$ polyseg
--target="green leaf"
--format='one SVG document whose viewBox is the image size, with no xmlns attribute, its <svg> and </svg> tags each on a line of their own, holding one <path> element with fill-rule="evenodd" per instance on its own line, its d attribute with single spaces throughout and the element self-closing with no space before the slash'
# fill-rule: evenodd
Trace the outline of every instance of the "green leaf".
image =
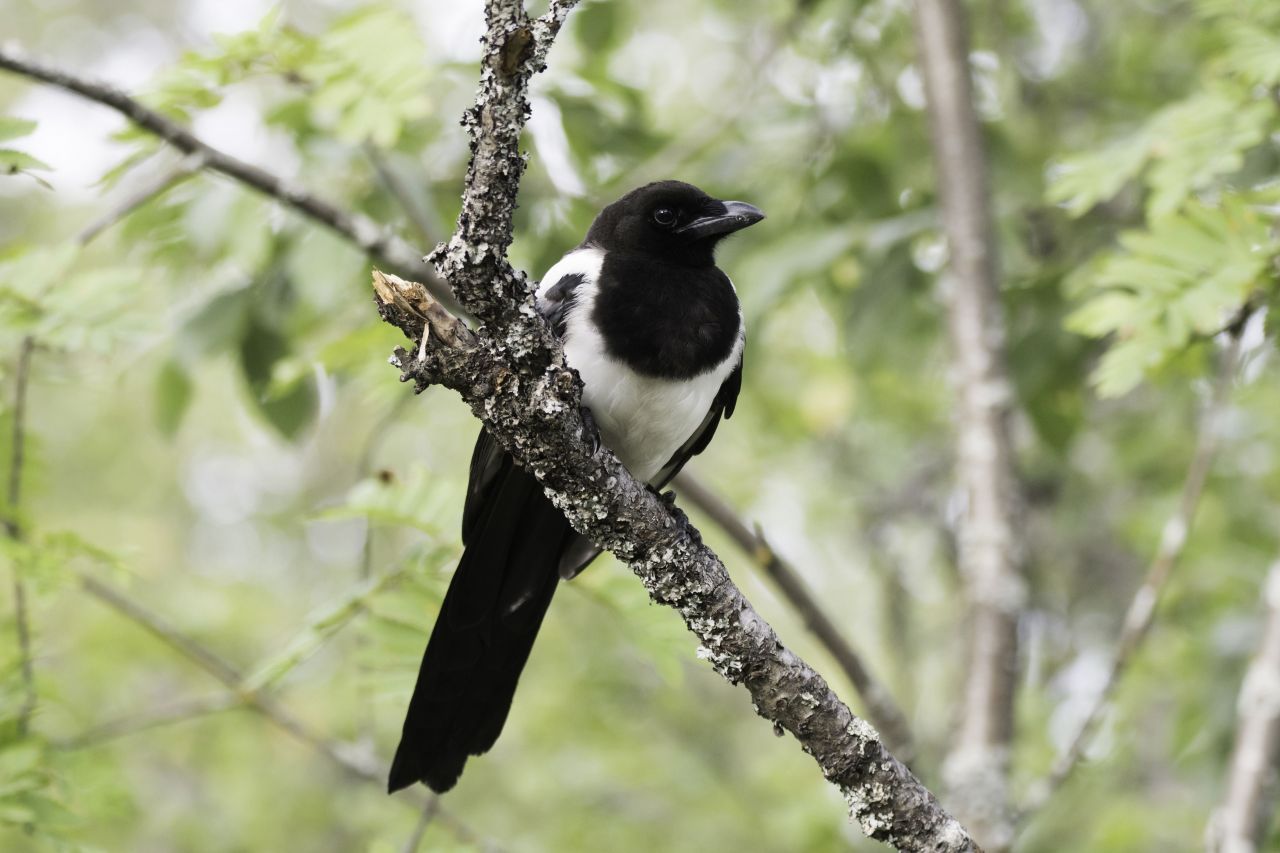
<svg viewBox="0 0 1280 853">
<path fill-rule="evenodd" d="M 28 825 L 34 823 L 36 816 L 35 810 L 30 806 L 16 802 L 2 802 L 0 806 L 0 822 L 18 825 Z"/>
<path fill-rule="evenodd" d="M 184 323 L 180 336 L 190 348 L 193 355 L 203 357 L 222 351 L 241 341 L 249 321 L 250 293 L 247 287 L 215 294 L 210 300 Z"/>
<path fill-rule="evenodd" d="M 0 141 L 5 141 L 30 135 L 37 128 L 37 122 L 8 116 L 0 115 Z"/>
<path fill-rule="evenodd" d="M 318 651 L 326 642 L 366 609 L 371 599 L 399 580 L 407 568 L 402 564 L 380 576 L 358 584 L 341 598 L 317 610 L 308 620 L 307 626 L 282 649 L 259 664 L 245 680 L 244 689 L 250 691 L 265 689 L 277 683 L 291 671 Z"/>
<path fill-rule="evenodd" d="M 1192 191 L 1207 186 L 1216 178 L 1239 170 L 1243 162 L 1244 152 L 1260 144 L 1275 121 L 1275 105 L 1253 97 L 1247 88 L 1219 86 L 1163 110 L 1151 120 L 1148 132 L 1151 139 L 1151 166 L 1148 181 L 1153 192 L 1147 204 L 1150 217 L 1164 216 L 1174 211 Z"/>
<path fill-rule="evenodd" d="M 1066 319 L 1068 329 L 1094 338 L 1115 334 L 1119 339 L 1102 359 L 1094 379 L 1102 396 L 1113 396 L 1131 390 L 1145 375 L 1187 345 L 1195 337 L 1214 334 L 1268 278 L 1280 245 L 1269 220 L 1236 196 L 1227 196 L 1215 207 L 1195 201 L 1174 214 L 1158 219 L 1146 230 L 1128 232 L 1120 238 L 1120 249 L 1082 273 L 1087 300 Z"/>
<path fill-rule="evenodd" d="M 1075 155 L 1050 170 L 1047 197 L 1049 201 L 1063 205 L 1071 216 L 1081 216 L 1099 203 L 1115 196 L 1125 184 L 1136 177 L 1146 163 L 1149 147 L 1149 140 L 1146 131 L 1139 131 L 1129 137 L 1115 142 L 1098 151 Z"/>
<path fill-rule="evenodd" d="M 155 399 L 157 426 L 166 437 L 174 437 L 180 425 L 193 397 L 193 386 L 189 374 L 175 360 L 171 359 L 166 361 L 157 374 L 155 388 Z"/>
<path fill-rule="evenodd" d="M 1132 319 L 1136 315 L 1138 298 L 1134 293 L 1120 290 L 1110 290 L 1091 300 L 1067 317 L 1067 327 L 1080 334 L 1093 337 L 1100 337 L 1110 333 Z"/>
<path fill-rule="evenodd" d="M 17 150 L 0 148 L 0 172 L 6 172 L 11 174 L 32 170 L 52 171 L 52 167 L 35 157 Z"/>
<path fill-rule="evenodd" d="M 1099 396 L 1106 398 L 1119 396 L 1128 392 L 1138 385 L 1147 373 L 1161 363 L 1163 352 L 1149 338 L 1136 338 L 1124 341 L 1110 348 L 1103 356 L 1092 378 Z"/>
<path fill-rule="evenodd" d="M 441 519 L 451 517 L 448 509 L 463 497 L 450 487 L 450 483 L 433 477 L 425 468 L 416 467 L 401 476 L 371 477 L 356 484 L 350 492 L 344 505 L 328 510 L 323 517 L 338 518 L 357 516 L 386 525 L 411 527 L 434 536 L 444 537 L 449 534 L 441 530 Z"/>
<path fill-rule="evenodd" d="M 1265 27 L 1252 22 L 1234 20 L 1225 22 L 1223 30 L 1230 45 L 1221 61 L 1223 70 L 1228 73 L 1238 75 L 1246 84 L 1268 87 L 1280 85 L 1280 39 L 1273 27 Z"/>
<path fill-rule="evenodd" d="M 1152 218 L 1164 217 L 1179 208 L 1192 192 L 1209 186 L 1217 179 L 1240 170 L 1246 152 L 1263 143 L 1276 124 L 1275 107 L 1267 99 L 1259 98 L 1252 88 L 1218 81 L 1208 88 L 1157 112 L 1144 126 L 1127 137 L 1097 151 L 1073 156 L 1051 171 L 1047 199 L 1063 205 L 1071 216 L 1080 216 L 1099 203 L 1115 196 L 1127 182 L 1142 177 L 1149 187 L 1148 212 Z"/>
<path fill-rule="evenodd" d="M 42 753 L 41 747 L 37 742 L 30 740 L 25 740 L 12 745 L 0 752 L 0 778 L 6 778 L 15 777 L 35 770 L 39 765 Z"/>
<path fill-rule="evenodd" d="M 413 23 L 401 10 L 385 6 L 374 6 L 356 11 L 338 20 L 329 31 L 316 40 L 316 53 L 297 69 L 297 73 L 315 85 L 312 106 L 322 114 L 330 114 L 330 123 L 338 137 L 352 143 L 370 141 L 381 147 L 393 147 L 406 125 L 430 115 L 431 103 L 427 96 L 432 71 L 423 60 L 426 50 Z"/>
<path fill-rule="evenodd" d="M 289 339 L 256 318 L 251 318 L 242 335 L 239 345 L 240 362 L 252 399 L 265 419 L 285 437 L 295 439 L 313 419 L 318 407 L 318 396 L 308 373 L 295 373 L 292 378 L 279 382 L 273 381 L 278 367 L 285 365 L 289 350 Z"/>
</svg>

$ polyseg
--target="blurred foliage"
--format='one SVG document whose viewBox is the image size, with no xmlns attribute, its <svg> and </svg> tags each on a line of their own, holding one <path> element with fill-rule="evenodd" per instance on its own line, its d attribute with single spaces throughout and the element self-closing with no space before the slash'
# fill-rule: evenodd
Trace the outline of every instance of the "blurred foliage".
<svg viewBox="0 0 1280 853">
<path fill-rule="evenodd" d="M 1204 64 L 1199 91 L 1156 112 L 1136 130 L 1096 151 L 1068 158 L 1059 168 L 1047 194 L 1076 217 L 1111 199 L 1135 180 L 1146 194 L 1146 229 L 1121 236 L 1119 249 L 1081 273 L 1081 290 L 1101 290 L 1072 317 L 1071 328 L 1085 335 L 1116 338 L 1094 374 L 1099 393 L 1108 397 L 1129 391 L 1150 371 L 1186 349 L 1193 335 L 1203 339 L 1223 329 L 1223 319 L 1248 302 L 1255 290 L 1274 290 L 1279 245 L 1273 223 L 1277 193 L 1274 135 L 1280 130 L 1276 98 L 1280 79 L 1275 29 L 1280 23 L 1280 9 L 1273 4 L 1241 4 L 1202 0 L 1197 8 L 1209 27 L 1221 35 L 1222 45 Z"/>
<path fill-rule="evenodd" d="M 3 600 L 0 649 L 0 850 L 401 850 L 418 814 L 250 710 L 225 710 L 109 737 L 179 700 L 218 694 L 220 685 L 136 625 L 83 594 L 77 572 L 102 577 L 223 658 L 343 753 L 389 758 L 431 622 L 459 548 L 457 527 L 475 421 L 440 388 L 413 399 L 384 362 L 397 337 L 371 311 L 365 258 L 335 235 L 262 196 L 207 173 L 173 185 L 86 244 L 75 236 L 179 160 L 156 140 L 94 107 L 0 75 L 0 482 L 11 468 L 17 352 L 34 337 L 18 508 L 25 535 L 2 549 L 29 598 L 38 704 L 28 732 L 20 723 L 24 689 L 10 597 Z M 1274 360 L 1280 6 L 1268 0 L 975 2 L 972 72 L 991 156 L 1031 560 L 1014 765 L 1018 791 L 1044 774 L 1097 689 L 1124 609 L 1180 490 L 1222 330 L 1253 306 L 1216 466 L 1184 561 L 1086 766 L 1026 829 L 1018 848 L 1027 851 L 1187 849 L 1222 791 L 1240 675 L 1258 635 L 1258 586 L 1277 549 L 1279 395 Z M 536 275 L 578 241 L 598 208 L 642 181 L 675 176 L 760 205 L 771 218 L 723 249 L 722 264 L 737 281 L 751 333 L 739 410 L 696 467 L 792 561 L 907 709 L 923 748 L 917 772 L 936 783 L 961 677 L 962 598 L 953 566 L 952 399 L 938 274 L 946 264 L 907 4 L 899 1 L 587 2 L 574 12 L 538 81 L 513 261 Z M 692 638 L 617 565 L 605 560 L 559 592 L 499 746 L 470 766 L 422 850 L 870 850 L 808 758 L 755 717 L 746 699 L 697 660 Z M 456 122 L 474 94 L 478 4 L 408 3 L 8 0 L 5 36 L 65 67 L 115 81 L 215 144 L 393 228 L 425 249 L 444 237 L 456 213 L 468 146 Z M 854 697 L 798 619 L 714 528 L 707 538 L 788 643 Z"/>
<path fill-rule="evenodd" d="M 49 170 L 49 165 L 22 150 L 6 147 L 0 149 L 0 173 L 9 175 L 26 174 L 47 186 L 39 177 L 31 174 L 33 170 Z M 0 142 L 8 143 L 12 140 L 28 136 L 37 126 L 35 121 L 5 116 L 0 116 Z"/>
</svg>

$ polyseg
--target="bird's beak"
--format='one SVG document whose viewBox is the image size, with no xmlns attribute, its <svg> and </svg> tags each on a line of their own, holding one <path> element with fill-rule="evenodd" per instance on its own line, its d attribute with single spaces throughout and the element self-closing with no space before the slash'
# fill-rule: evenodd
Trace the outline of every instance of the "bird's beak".
<svg viewBox="0 0 1280 853">
<path fill-rule="evenodd" d="M 764 219 L 765 215 L 760 209 L 751 204 L 739 201 L 722 201 L 724 211 L 699 217 L 676 229 L 674 233 L 691 242 L 709 237 L 723 236 L 747 227 Z"/>
</svg>

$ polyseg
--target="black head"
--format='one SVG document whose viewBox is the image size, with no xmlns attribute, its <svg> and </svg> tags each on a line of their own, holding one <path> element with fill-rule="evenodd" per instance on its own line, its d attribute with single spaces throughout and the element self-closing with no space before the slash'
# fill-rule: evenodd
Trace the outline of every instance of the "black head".
<svg viewBox="0 0 1280 853">
<path fill-rule="evenodd" d="M 764 214 L 754 206 L 743 202 L 717 200 L 691 184 L 671 180 L 649 184 L 632 191 L 608 206 L 599 214 L 590 229 L 585 242 L 605 249 L 644 252 L 658 256 L 669 262 L 705 266 L 714 262 L 714 248 L 721 239 L 764 218 Z"/>
</svg>

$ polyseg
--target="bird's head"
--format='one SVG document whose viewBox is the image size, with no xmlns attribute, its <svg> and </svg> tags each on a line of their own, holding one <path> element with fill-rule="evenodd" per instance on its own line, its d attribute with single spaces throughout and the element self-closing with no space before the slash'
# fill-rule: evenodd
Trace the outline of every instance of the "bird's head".
<svg viewBox="0 0 1280 853">
<path fill-rule="evenodd" d="M 748 203 L 715 199 L 693 185 L 673 180 L 650 183 L 632 191 L 603 209 L 589 230 L 586 243 L 611 251 L 634 251 L 655 255 L 668 262 L 695 265 L 713 264 L 715 246 L 723 237 L 766 218 L 761 210 Z"/>
</svg>

